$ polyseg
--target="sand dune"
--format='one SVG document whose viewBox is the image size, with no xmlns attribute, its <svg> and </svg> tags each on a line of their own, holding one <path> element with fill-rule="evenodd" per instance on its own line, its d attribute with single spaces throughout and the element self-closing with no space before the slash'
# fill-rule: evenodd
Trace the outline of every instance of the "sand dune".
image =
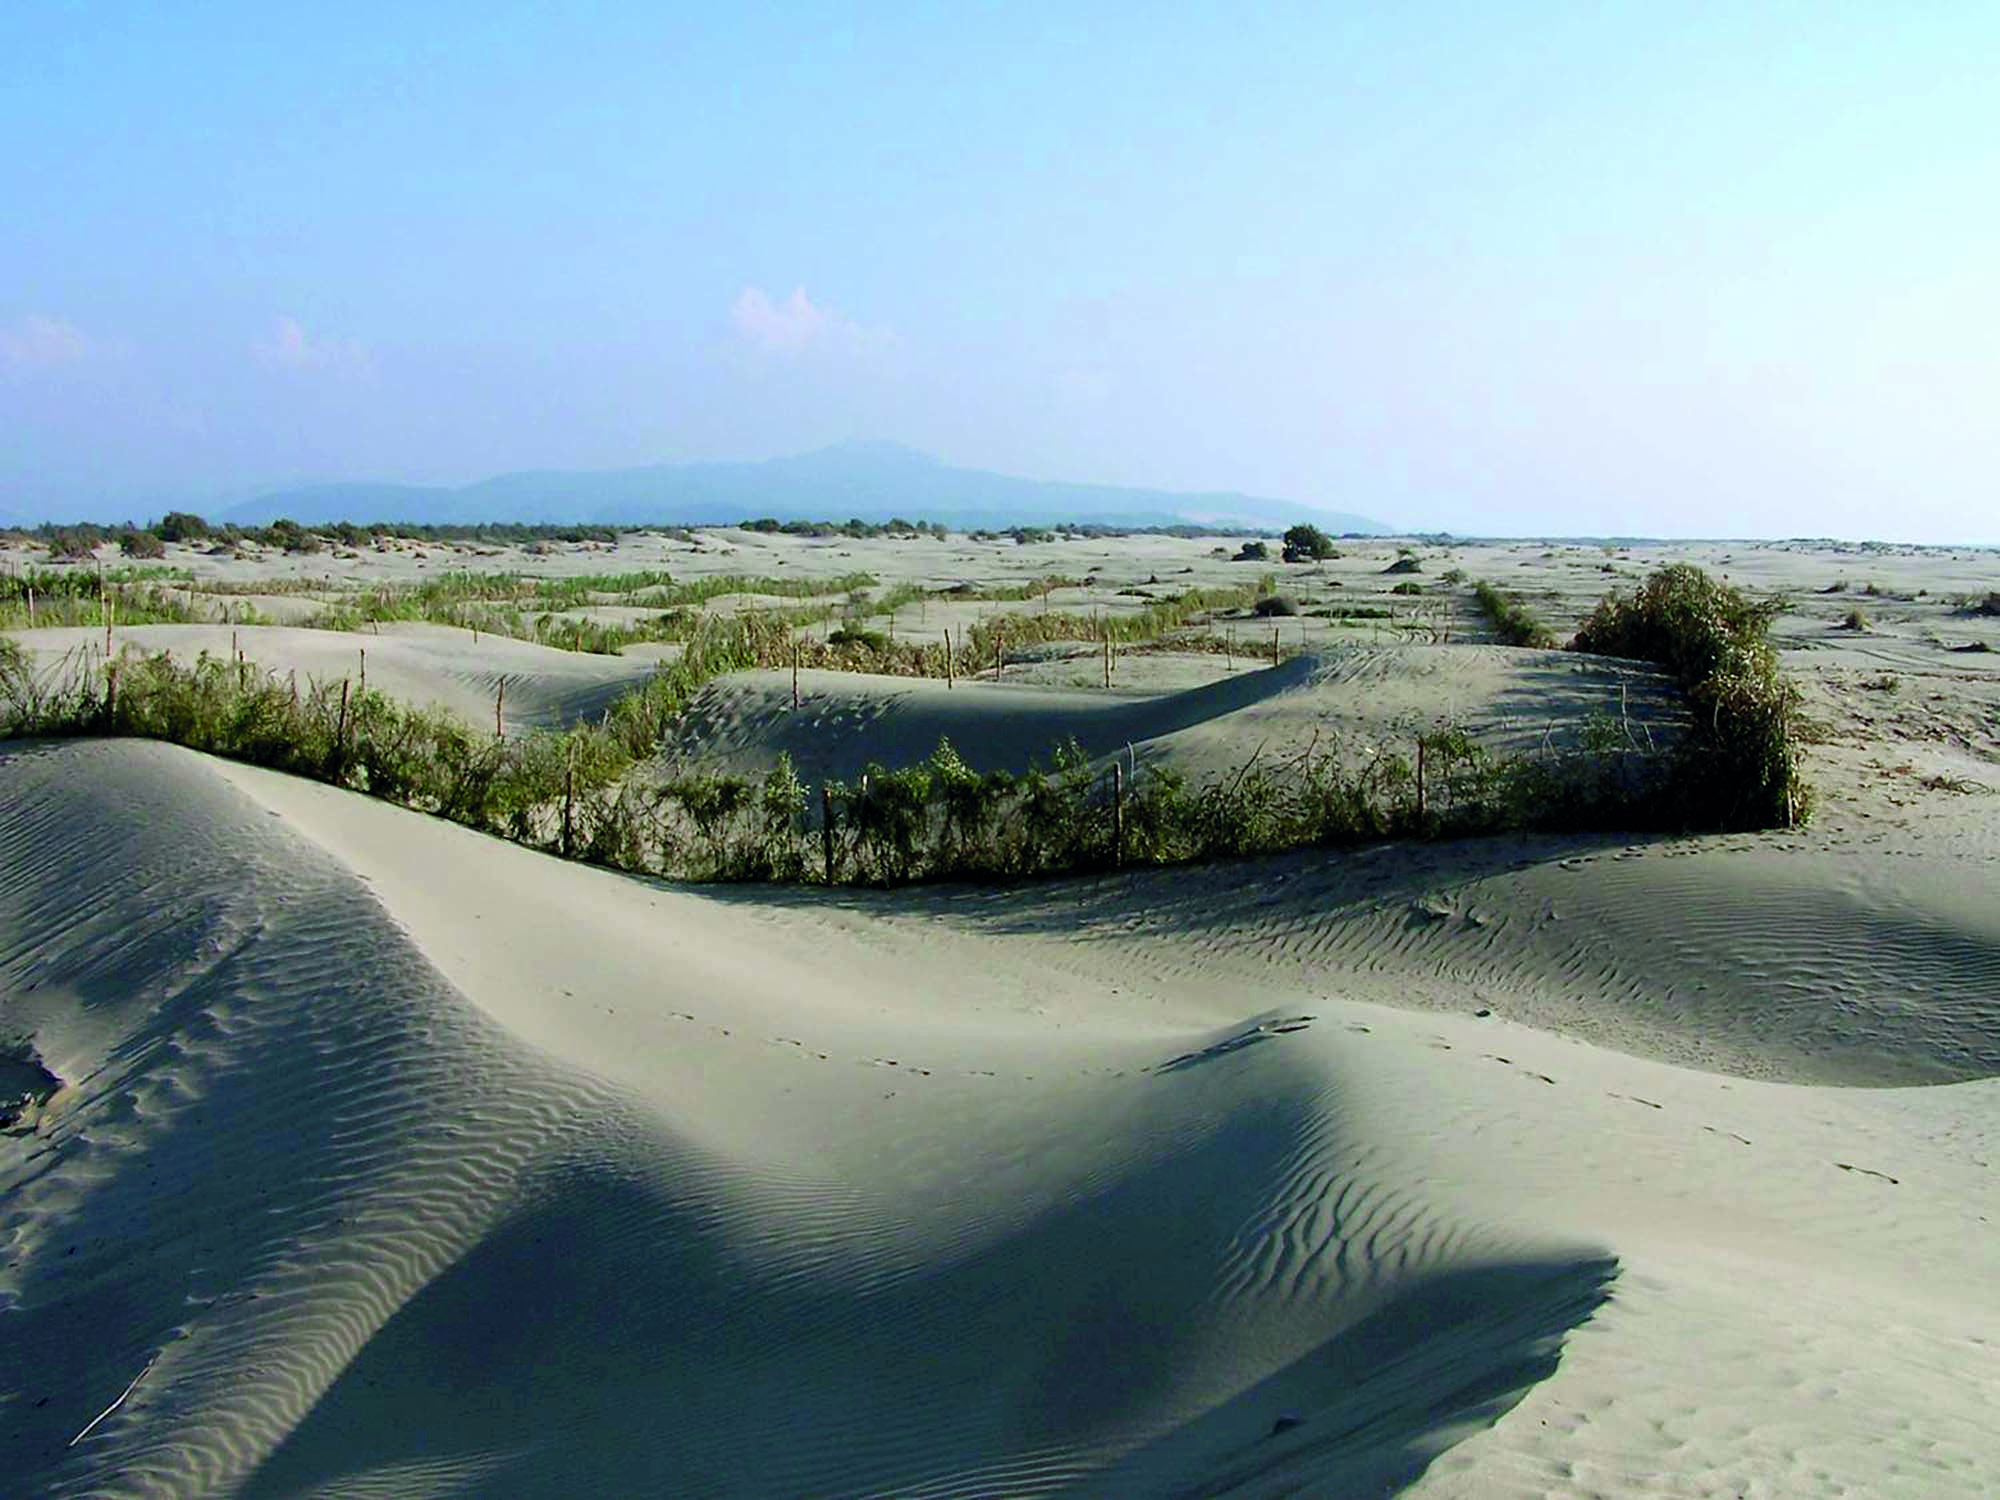
<svg viewBox="0 0 2000 1500">
<path fill-rule="evenodd" d="M 418 706 L 441 707 L 474 725 L 491 727 L 497 703 L 509 728 L 552 727 L 597 717 L 653 670 L 649 659 L 565 651 L 511 638 L 422 623 L 394 623 L 364 634 L 282 626 L 150 625 L 117 629 L 114 649 L 165 652 L 190 660 L 202 654 L 228 661 L 237 648 L 255 665 L 280 675 L 296 672 L 301 680 L 358 680 L 365 668 L 369 686 Z M 104 632 L 87 626 L 17 632 L 17 638 L 34 652 L 40 671 L 60 672 L 67 663 L 102 658 Z"/>
<path fill-rule="evenodd" d="M 1085 693 L 983 680 L 956 684 L 819 671 L 800 674 L 800 707 L 793 709 L 790 675 L 782 672 L 739 673 L 707 685 L 680 723 L 670 756 L 682 764 L 761 775 L 785 752 L 808 778 L 856 776 L 871 761 L 893 767 L 926 757 L 945 738 L 977 769 L 1020 769 L 1033 760 L 1046 765 L 1053 747 L 1072 738 L 1094 756 L 1130 747 L 1141 762 L 1157 761 L 1200 778 L 1235 771 L 1254 753 L 1282 762 L 1308 752 L 1361 757 L 1386 747 L 1411 755 L 1416 735 L 1445 723 L 1459 725 L 1495 753 L 1532 752 L 1552 735 L 1567 746 L 1591 715 L 1625 716 L 1636 734 L 1669 742 L 1675 731 L 1676 697 L 1658 673 L 1602 658 L 1481 646 L 1354 647 L 1301 657 L 1168 693 Z"/>
<path fill-rule="evenodd" d="M 1701 1061 L 1779 1080 L 1817 1075 L 1810 1020 L 1768 972 L 1721 994 L 1670 972 L 1646 991 L 1639 968 L 1821 933 L 1812 985 L 1876 1002 L 1872 1046 L 1969 1077 L 1993 1027 L 1991 914 L 1943 880 L 1905 885 L 1895 914 L 1951 941 L 1914 946 L 1838 930 L 1873 892 L 1851 871 L 1822 883 L 1777 840 L 1566 868 L 1550 849 L 1462 878 L 1451 916 L 1393 927 L 1445 872 L 1440 851 L 1250 864 L 1199 888 L 1225 909 L 1212 923 L 1168 917 L 1166 876 L 995 892 L 698 895 L 558 862 L 355 796 L 154 745 L 77 743 L 0 752 L 0 995 L 65 1087 L 24 1133 L 0 1139 L 0 1286 L 9 1354 L 0 1467 L 28 1495 L 619 1495 L 859 1496 L 1841 1494 L 1984 1495 L 2000 1481 L 1989 1419 L 2000 1327 L 1993 1174 L 2000 1082 L 1858 1091 L 1760 1080 L 1663 1062 L 1673 1030 L 1738 1038 Z M 1655 945 L 1624 968 L 1541 921 L 1545 886 L 1617 941 Z M 1730 868 L 1769 898 L 1728 934 L 1689 930 Z M 1365 880 L 1376 859 L 1381 899 L 1343 926 L 1327 882 Z M 1960 1050 L 1891 1023 L 1924 992 Z M 1471 1014 L 1503 972 L 1524 1009 Z M 142 1371 L 122 1405 L 69 1444 Z"/>
</svg>

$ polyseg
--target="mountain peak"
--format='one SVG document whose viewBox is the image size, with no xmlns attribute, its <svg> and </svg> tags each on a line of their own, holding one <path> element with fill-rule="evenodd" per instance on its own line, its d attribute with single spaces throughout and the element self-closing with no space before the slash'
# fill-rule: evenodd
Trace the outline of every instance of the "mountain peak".
<svg viewBox="0 0 2000 1500">
<path fill-rule="evenodd" d="M 841 442 L 804 453 L 772 460 L 773 464 L 803 468 L 934 469 L 943 466 L 938 458 L 907 445 L 886 439 L 863 439 Z"/>
</svg>

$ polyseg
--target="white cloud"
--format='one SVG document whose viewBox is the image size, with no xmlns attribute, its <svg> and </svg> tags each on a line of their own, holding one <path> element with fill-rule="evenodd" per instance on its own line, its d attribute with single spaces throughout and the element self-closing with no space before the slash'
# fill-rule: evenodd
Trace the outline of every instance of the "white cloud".
<svg viewBox="0 0 2000 1500">
<path fill-rule="evenodd" d="M 848 352 L 876 352 L 896 347 L 896 334 L 886 329 L 864 327 L 827 308 L 813 304 L 803 287 L 795 288 L 789 297 L 777 301 L 761 288 L 747 285 L 731 303 L 730 321 L 739 336 L 754 348 L 779 354 L 798 354 L 810 349 L 838 350 Z"/>
<path fill-rule="evenodd" d="M 310 337 L 297 319 L 287 316 L 276 318 L 271 337 L 253 344 L 253 353 L 259 362 L 271 367 L 301 370 L 331 370 L 366 371 L 373 365 L 365 346 L 351 340 Z"/>
<path fill-rule="evenodd" d="M 74 325 L 60 319 L 31 313 L 9 327 L 0 330 L 0 364 L 23 370 L 44 369 L 77 363 L 87 359 L 97 350 L 96 342 Z"/>
</svg>

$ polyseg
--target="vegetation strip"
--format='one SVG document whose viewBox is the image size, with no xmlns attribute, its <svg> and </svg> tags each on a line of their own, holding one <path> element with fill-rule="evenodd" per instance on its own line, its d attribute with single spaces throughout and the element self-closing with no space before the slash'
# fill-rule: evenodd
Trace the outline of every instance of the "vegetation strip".
<svg viewBox="0 0 2000 1500">
<path fill-rule="evenodd" d="M 1659 751 L 1610 714 L 1585 725 L 1579 750 L 1494 759 L 1460 729 L 1436 729 L 1354 767 L 1311 751 L 1289 763 L 1248 762 L 1232 776 L 1195 789 L 1171 769 L 1127 762 L 1100 769 L 1074 743 L 1057 747 L 1046 770 L 976 772 L 945 742 L 922 763 L 822 784 L 816 799 L 787 757 L 764 779 L 706 775 L 664 778 L 648 759 L 703 684 L 724 673 L 797 661 L 810 644 L 820 665 L 949 655 L 945 646 L 801 642 L 784 623 L 759 613 L 702 622 L 679 655 L 592 725 L 512 736 L 482 734 L 442 711 L 417 709 L 347 681 L 296 684 L 237 662 L 128 654 L 51 681 L 35 673 L 18 643 L 0 638 L 0 737 L 73 735 L 146 737 L 334 783 L 568 857 L 681 878 L 883 883 L 942 878 L 1040 876 L 1412 836 L 1431 837 L 1530 829 L 1787 827 L 1806 816 L 1811 795 L 1798 770 L 1796 691 L 1779 679 L 1765 633 L 1772 612 L 1688 567 L 1656 573 L 1634 599 L 1607 598 L 1580 633 L 1575 648 L 1660 662 L 1679 677 L 1695 715 L 1679 748 Z"/>
<path fill-rule="evenodd" d="M 1474 584 L 1475 598 L 1501 640 L 1509 646 L 1531 648 L 1552 648 L 1557 644 L 1553 632 L 1524 604 L 1484 580 Z"/>
</svg>

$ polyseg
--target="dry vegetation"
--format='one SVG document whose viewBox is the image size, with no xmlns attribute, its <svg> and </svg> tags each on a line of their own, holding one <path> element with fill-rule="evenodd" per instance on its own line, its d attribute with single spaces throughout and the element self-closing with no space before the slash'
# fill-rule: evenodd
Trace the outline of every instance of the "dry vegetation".
<svg viewBox="0 0 2000 1500">
<path fill-rule="evenodd" d="M 1677 678 L 1696 728 L 1665 748 L 1609 713 L 1577 726 L 1568 750 L 1497 757 L 1447 721 L 1358 766 L 1312 752 L 1277 765 L 1253 753 L 1231 774 L 1193 786 L 1170 767 L 1088 760 L 1073 744 L 1050 746 L 1046 765 L 974 772 L 947 743 L 918 765 L 872 765 L 858 778 L 806 785 L 786 759 L 767 777 L 664 773 L 653 757 L 699 689 L 721 675 L 761 668 L 830 670 L 953 681 L 1087 652 L 1109 687 L 1120 652 L 1156 650 L 1277 660 L 1312 644 L 1304 631 L 1394 627 L 1440 645 L 1451 640 L 1460 571 L 1399 618 L 1395 598 L 1424 567 L 1413 548 L 1368 566 L 1380 580 L 1373 603 L 1311 601 L 1345 585 L 1325 574 L 1333 549 L 1287 545 L 1302 566 L 1224 586 L 1125 586 L 1047 571 L 1014 584 L 885 587 L 873 573 L 677 575 L 664 567 L 548 576 L 455 569 L 420 580 L 291 585 L 315 628 L 359 631 L 418 621 L 609 655 L 641 643 L 672 648 L 648 678 L 595 721 L 560 731 L 492 734 L 349 680 L 296 683 L 236 660 L 116 652 L 116 627 L 233 617 L 248 601 L 177 571 L 35 567 L 0 577 L 0 624 L 104 627 L 108 651 L 74 653 L 59 671 L 34 671 L 17 650 L 0 662 L 0 734 L 146 736 L 329 781 L 572 857 L 691 878 L 890 882 L 954 876 L 1014 876 L 1190 860 L 1389 837 L 1434 837 L 1526 828 L 1752 828 L 1794 825 L 1812 806 L 1801 767 L 1799 694 L 1780 676 L 1768 635 L 1782 601 L 1758 603 L 1690 566 L 1658 569 L 1628 598 L 1613 592 L 1583 621 L 1574 649 L 1661 663 Z M 1469 594 L 1505 644 L 1553 646 L 1555 635 L 1523 601 L 1481 581 Z M 977 613 L 930 629 L 922 623 L 931 605 Z M 1086 595 L 1087 608 L 1056 606 L 1070 592 Z"/>
</svg>

